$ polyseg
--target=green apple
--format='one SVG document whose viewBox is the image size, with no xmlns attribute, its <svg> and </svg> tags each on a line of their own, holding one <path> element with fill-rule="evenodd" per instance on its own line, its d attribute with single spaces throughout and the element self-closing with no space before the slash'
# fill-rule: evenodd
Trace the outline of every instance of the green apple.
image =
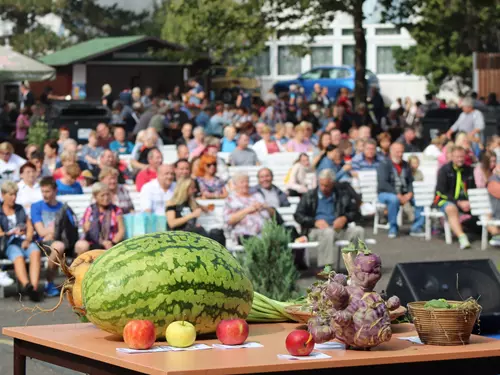
<svg viewBox="0 0 500 375">
<path fill-rule="evenodd" d="M 185 321 L 175 321 L 168 325 L 165 335 L 167 341 L 170 346 L 183 348 L 191 346 L 195 342 L 196 338 L 196 330 L 193 324 Z"/>
</svg>

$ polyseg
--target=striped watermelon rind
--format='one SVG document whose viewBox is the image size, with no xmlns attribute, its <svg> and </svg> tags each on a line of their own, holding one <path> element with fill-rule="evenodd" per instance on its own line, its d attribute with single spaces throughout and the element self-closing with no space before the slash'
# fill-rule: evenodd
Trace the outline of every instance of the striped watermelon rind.
<svg viewBox="0 0 500 375">
<path fill-rule="evenodd" d="M 250 311 L 253 297 L 253 289 L 252 284 L 237 261 L 223 246 L 212 240 L 194 233 L 177 231 L 148 234 L 127 240 L 117 245 L 96 259 L 85 275 L 82 286 L 83 300 L 87 318 L 98 327 L 110 333 L 121 335 L 127 322 L 136 319 L 146 319 L 154 322 L 157 338 L 164 337 L 166 327 L 173 321 L 185 320 L 194 324 L 199 334 L 215 332 L 219 320 L 237 317 L 245 319 Z"/>
</svg>

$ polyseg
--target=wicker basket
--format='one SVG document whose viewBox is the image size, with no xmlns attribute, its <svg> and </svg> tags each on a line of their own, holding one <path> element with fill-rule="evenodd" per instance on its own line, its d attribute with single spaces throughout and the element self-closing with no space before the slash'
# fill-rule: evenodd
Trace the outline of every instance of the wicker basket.
<svg viewBox="0 0 500 375">
<path fill-rule="evenodd" d="M 428 309 L 424 308 L 425 302 L 412 302 L 408 304 L 409 313 L 413 319 L 414 325 L 421 341 L 425 344 L 431 345 L 448 346 L 464 345 L 469 343 L 469 339 L 476 321 L 480 313 L 480 307 L 476 310 L 452 309 Z M 461 303 L 458 301 L 447 301 L 450 303 Z"/>
</svg>

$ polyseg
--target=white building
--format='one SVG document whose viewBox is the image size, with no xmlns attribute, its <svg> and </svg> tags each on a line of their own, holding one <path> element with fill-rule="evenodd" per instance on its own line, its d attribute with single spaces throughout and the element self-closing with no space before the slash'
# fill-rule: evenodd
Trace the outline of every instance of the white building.
<svg viewBox="0 0 500 375">
<path fill-rule="evenodd" d="M 268 90 L 276 81 L 296 78 L 298 74 L 303 73 L 317 65 L 354 65 L 354 51 L 353 20 L 349 15 L 340 14 L 334 21 L 330 30 L 323 36 L 316 37 L 315 41 L 312 45 L 311 54 L 302 58 L 291 53 L 290 46 L 306 42 L 305 38 L 295 37 L 285 37 L 267 42 L 267 48 L 263 54 L 259 56 L 255 71 L 261 80 L 264 92 Z M 408 96 L 414 100 L 423 100 L 425 95 L 427 82 L 424 78 L 397 72 L 392 54 L 392 47 L 397 46 L 406 48 L 416 44 L 406 29 L 398 29 L 388 24 L 372 23 L 368 21 L 364 24 L 367 46 L 367 69 L 377 74 L 383 94 L 393 100 L 399 97 L 404 97 Z"/>
</svg>

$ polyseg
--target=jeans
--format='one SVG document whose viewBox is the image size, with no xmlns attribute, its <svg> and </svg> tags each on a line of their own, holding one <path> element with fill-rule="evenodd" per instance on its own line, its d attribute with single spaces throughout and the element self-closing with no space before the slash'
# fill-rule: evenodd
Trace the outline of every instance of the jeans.
<svg viewBox="0 0 500 375">
<path fill-rule="evenodd" d="M 396 194 L 383 192 L 384 193 L 379 193 L 378 198 L 379 201 L 387 206 L 388 214 L 388 220 L 390 227 L 390 231 L 398 231 L 397 218 L 400 208 L 400 202 Z M 416 207 L 413 197 L 410 201 L 411 205 L 414 207 L 415 215 L 415 219 L 412 225 L 411 230 L 412 232 L 422 230 L 425 220 L 425 218 L 422 214 L 425 208 L 421 207 Z"/>
</svg>

